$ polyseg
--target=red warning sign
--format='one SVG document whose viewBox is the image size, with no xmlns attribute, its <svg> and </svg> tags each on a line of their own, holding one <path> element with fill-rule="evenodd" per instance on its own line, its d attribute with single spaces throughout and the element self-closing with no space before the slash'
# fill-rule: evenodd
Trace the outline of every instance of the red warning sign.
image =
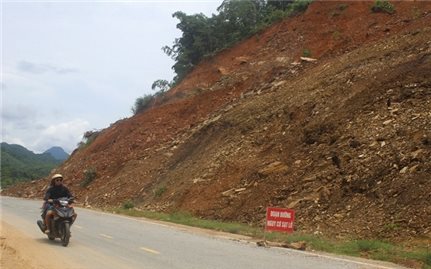
<svg viewBox="0 0 431 269">
<path fill-rule="evenodd" d="M 267 208 L 266 217 L 266 230 L 270 231 L 289 232 L 293 232 L 293 226 L 295 215 L 295 211 L 291 209 L 269 207 Z"/>
</svg>

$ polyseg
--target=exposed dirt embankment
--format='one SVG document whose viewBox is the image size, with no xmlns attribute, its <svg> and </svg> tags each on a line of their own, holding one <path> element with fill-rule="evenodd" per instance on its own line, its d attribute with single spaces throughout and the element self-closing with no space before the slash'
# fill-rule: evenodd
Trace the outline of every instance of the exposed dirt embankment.
<svg viewBox="0 0 431 269">
<path fill-rule="evenodd" d="M 289 207 L 297 211 L 296 230 L 340 236 L 391 238 L 397 240 L 415 237 L 431 238 L 431 99 L 431 2 L 394 2 L 396 13 L 371 13 L 372 2 L 313 2 L 305 14 L 284 21 L 202 63 L 176 88 L 169 93 L 164 103 L 132 118 L 120 121 L 103 131 L 91 145 L 75 152 L 57 172 L 65 174 L 67 183 L 82 201 L 95 206 L 118 206 L 128 201 L 141 208 L 163 211 L 185 210 L 206 218 L 241 221 L 262 226 L 267 206 Z M 6 194 L 28 197 L 41 197 L 47 185 L 48 179 L 8 189 Z M 93 167 L 98 175 L 88 186 L 82 187 L 84 170 Z M 305 51 L 318 61 L 310 62 L 299 60 Z"/>
</svg>

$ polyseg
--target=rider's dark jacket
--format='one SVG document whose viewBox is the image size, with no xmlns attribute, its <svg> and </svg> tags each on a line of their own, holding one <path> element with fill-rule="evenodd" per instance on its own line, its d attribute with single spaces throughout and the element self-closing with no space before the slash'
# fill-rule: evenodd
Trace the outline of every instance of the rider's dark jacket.
<svg viewBox="0 0 431 269">
<path fill-rule="evenodd" d="M 63 185 L 57 186 L 54 185 L 54 186 L 49 187 L 45 194 L 44 200 L 46 201 L 49 199 L 56 199 L 64 197 L 70 198 L 72 195 L 68 188 Z"/>
</svg>

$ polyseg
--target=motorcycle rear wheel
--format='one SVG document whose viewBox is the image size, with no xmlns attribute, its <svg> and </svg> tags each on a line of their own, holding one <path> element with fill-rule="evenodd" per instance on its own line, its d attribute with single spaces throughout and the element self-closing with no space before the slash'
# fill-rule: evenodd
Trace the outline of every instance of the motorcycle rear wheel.
<svg viewBox="0 0 431 269">
<path fill-rule="evenodd" d="M 62 233 L 61 238 L 62 244 L 65 248 L 68 245 L 70 237 L 70 224 L 68 222 L 64 222 L 62 226 Z"/>
</svg>

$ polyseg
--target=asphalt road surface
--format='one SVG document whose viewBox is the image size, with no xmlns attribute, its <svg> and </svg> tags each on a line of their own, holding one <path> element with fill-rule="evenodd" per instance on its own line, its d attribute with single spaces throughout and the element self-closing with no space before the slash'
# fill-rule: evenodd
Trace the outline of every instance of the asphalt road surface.
<svg viewBox="0 0 431 269">
<path fill-rule="evenodd" d="M 76 208 L 79 217 L 71 228 L 72 236 L 68 247 L 63 247 L 58 239 L 50 242 L 35 224 L 40 217 L 40 207 L 43 201 L 26 200 L 1 196 L 1 213 L 2 221 L 18 230 L 28 238 L 29 243 L 36 244 L 42 248 L 49 249 L 50 254 L 61 258 L 65 261 L 73 261 L 77 266 L 72 267 L 87 269 L 120 269 L 124 268 L 173 269 L 233 269 L 260 269 L 264 268 L 277 269 L 281 268 L 286 269 L 329 269 L 402 268 L 388 263 L 381 263 L 372 261 L 299 251 L 282 248 L 270 248 L 258 247 L 255 243 L 229 236 L 225 234 L 157 222 L 140 218 L 132 218 L 80 208 Z"/>
</svg>

